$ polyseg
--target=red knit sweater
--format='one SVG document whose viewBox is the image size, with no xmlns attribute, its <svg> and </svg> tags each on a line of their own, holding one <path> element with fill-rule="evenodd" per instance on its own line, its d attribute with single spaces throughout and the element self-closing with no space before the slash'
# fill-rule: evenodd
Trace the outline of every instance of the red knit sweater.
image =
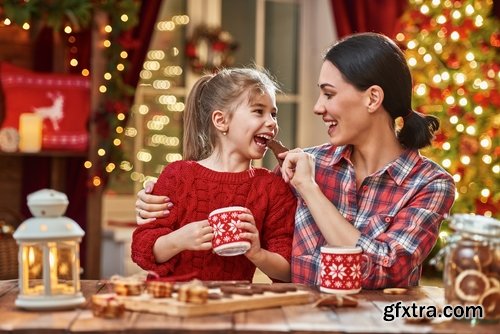
<svg viewBox="0 0 500 334">
<path fill-rule="evenodd" d="M 209 169 L 193 161 L 178 161 L 168 165 L 160 175 L 153 192 L 158 195 L 167 195 L 174 205 L 168 217 L 137 227 L 133 234 L 132 247 L 132 260 L 145 270 L 151 270 L 162 276 L 192 275 L 202 280 L 251 280 L 255 271 L 255 266 L 244 255 L 229 257 L 218 256 L 211 251 L 183 251 L 164 263 L 156 263 L 153 253 L 153 246 L 157 238 L 192 222 L 207 219 L 210 212 L 216 209 L 228 206 L 243 206 L 249 208 L 254 216 L 259 233 L 262 248 L 280 254 L 290 262 L 296 200 L 288 185 L 280 177 L 265 169 L 258 168 L 238 173 L 217 172 Z"/>
</svg>

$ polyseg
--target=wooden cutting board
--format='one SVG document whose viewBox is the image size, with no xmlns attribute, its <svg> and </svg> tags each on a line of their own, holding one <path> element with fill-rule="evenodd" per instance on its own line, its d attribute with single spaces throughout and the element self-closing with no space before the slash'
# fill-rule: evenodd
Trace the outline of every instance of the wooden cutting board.
<svg viewBox="0 0 500 334">
<path fill-rule="evenodd" d="M 262 294 L 256 294 L 249 296 L 238 295 L 234 294 L 227 298 L 217 299 L 214 300 L 210 299 L 204 304 L 195 304 L 177 301 L 175 293 L 171 298 L 154 298 L 147 294 L 139 296 L 117 297 L 124 302 L 126 310 L 165 314 L 175 316 L 181 316 L 186 317 L 226 313 L 249 310 L 268 308 L 288 305 L 312 303 L 315 299 L 313 294 L 309 291 L 305 290 L 298 290 L 281 293 L 269 292 L 267 291 Z"/>
</svg>

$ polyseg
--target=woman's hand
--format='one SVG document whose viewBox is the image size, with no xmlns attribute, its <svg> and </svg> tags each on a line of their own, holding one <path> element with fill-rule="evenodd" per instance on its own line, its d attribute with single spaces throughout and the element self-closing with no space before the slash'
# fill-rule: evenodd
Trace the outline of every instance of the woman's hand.
<svg viewBox="0 0 500 334">
<path fill-rule="evenodd" d="M 280 154 L 279 156 L 284 159 L 281 169 L 282 176 L 285 182 L 289 183 L 300 192 L 303 186 L 315 184 L 315 157 L 312 155 L 297 148 Z"/>
<path fill-rule="evenodd" d="M 146 183 L 145 188 L 140 190 L 137 194 L 136 209 L 136 221 L 139 225 L 151 222 L 158 218 L 166 217 L 170 213 L 169 209 L 174 205 L 169 201 L 171 200 L 166 196 L 150 195 L 154 187 L 155 183 L 154 181 L 150 181 Z"/>
<path fill-rule="evenodd" d="M 246 239 L 250 241 L 251 245 L 250 249 L 244 254 L 250 261 L 254 262 L 256 256 L 258 256 L 261 249 L 260 241 L 259 232 L 255 224 L 255 219 L 251 211 L 247 209 L 247 213 L 241 213 L 237 218 L 241 221 L 238 223 L 238 227 L 245 232 L 240 233 L 240 238 Z"/>
</svg>

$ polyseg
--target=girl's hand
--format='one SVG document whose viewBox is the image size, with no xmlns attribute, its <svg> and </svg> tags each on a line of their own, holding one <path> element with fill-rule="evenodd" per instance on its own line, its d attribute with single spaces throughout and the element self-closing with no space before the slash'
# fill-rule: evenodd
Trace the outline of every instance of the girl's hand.
<svg viewBox="0 0 500 334">
<path fill-rule="evenodd" d="M 212 249 L 212 239 L 214 235 L 212 227 L 209 224 L 207 219 L 204 220 L 193 222 L 186 225 L 179 229 L 175 232 L 176 238 L 178 242 L 179 247 L 183 250 L 192 250 L 196 251 L 203 250 L 208 250 Z"/>
<path fill-rule="evenodd" d="M 163 263 L 185 250 L 191 250 L 196 251 L 209 250 L 213 247 L 211 241 L 213 237 L 212 228 L 206 219 L 204 220 L 190 223 L 170 233 L 160 236 L 156 241 L 153 248 L 153 252 L 155 259 L 158 263 Z"/>
<path fill-rule="evenodd" d="M 243 232 L 239 234 L 241 238 L 249 240 L 251 245 L 250 249 L 245 253 L 246 257 L 253 262 L 253 260 L 259 253 L 262 249 L 261 248 L 260 241 L 259 232 L 255 224 L 255 218 L 251 212 L 248 208 L 246 213 L 241 213 L 238 217 L 240 221 L 238 224 L 238 228 L 240 228 Z"/>
<path fill-rule="evenodd" d="M 137 194 L 136 209 L 136 221 L 139 225 L 151 222 L 159 218 L 167 217 L 170 212 L 169 210 L 173 205 L 170 200 L 167 196 L 150 195 L 154 187 L 155 183 L 154 181 L 150 181 L 146 183 L 145 188 L 140 190 Z"/>
<path fill-rule="evenodd" d="M 314 156 L 299 149 L 294 149 L 280 154 L 280 158 L 285 158 L 281 170 L 282 176 L 285 182 L 289 183 L 300 192 L 302 186 L 308 184 L 315 183 L 315 158 Z"/>
</svg>

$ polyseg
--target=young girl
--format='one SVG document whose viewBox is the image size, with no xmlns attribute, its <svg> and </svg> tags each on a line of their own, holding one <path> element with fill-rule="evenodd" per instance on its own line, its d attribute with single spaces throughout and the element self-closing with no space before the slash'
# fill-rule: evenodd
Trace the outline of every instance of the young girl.
<svg viewBox="0 0 500 334">
<path fill-rule="evenodd" d="M 273 280 L 290 281 L 290 261 L 296 200 L 289 187 L 280 177 L 263 168 L 251 168 L 251 160 L 262 158 L 267 149 L 266 142 L 276 136 L 278 129 L 276 117 L 277 111 L 275 99 L 276 84 L 263 72 L 255 69 L 225 69 L 214 75 L 207 75 L 198 80 L 188 97 L 184 117 L 184 160 L 171 163 L 164 168 L 153 190 L 153 194 L 167 196 L 176 203 L 168 216 L 140 226 L 134 231 L 132 243 L 132 260 L 146 270 L 153 271 L 162 276 L 190 275 L 202 280 L 252 280 L 256 266 Z M 250 240 L 252 246 L 244 255 L 225 257 L 213 254 L 211 243 L 213 232 L 207 220 L 210 211 L 227 206 L 242 206 L 248 208 L 248 212 L 240 215 L 241 222 L 238 227 L 245 231 L 239 236 Z"/>
</svg>

